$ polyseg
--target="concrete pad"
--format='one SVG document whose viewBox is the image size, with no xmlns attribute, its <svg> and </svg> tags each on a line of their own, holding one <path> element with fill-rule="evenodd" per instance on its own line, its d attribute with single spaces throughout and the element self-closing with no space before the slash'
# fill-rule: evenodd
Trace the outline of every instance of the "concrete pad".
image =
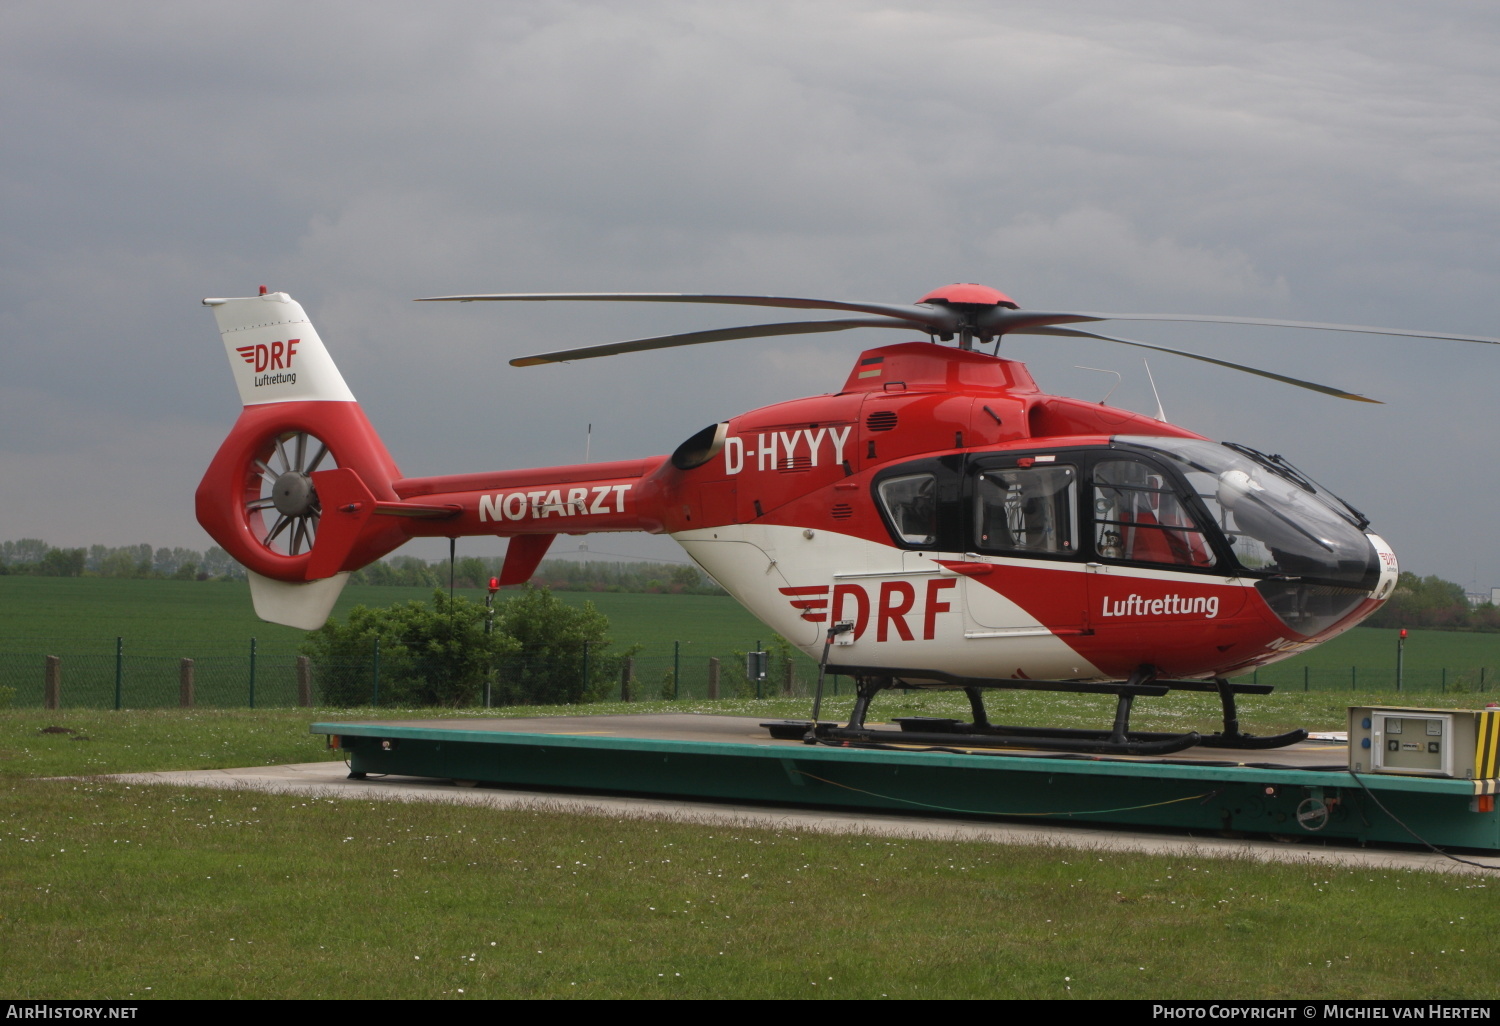
<svg viewBox="0 0 1500 1026">
<path fill-rule="evenodd" d="M 352 781 L 343 762 L 316 762 L 276 766 L 113 775 L 109 779 L 127 783 L 220 788 L 353 799 L 444 802 L 502 809 L 515 809 L 800 832 L 822 832 L 1019 845 L 1037 845 L 1099 851 L 1132 852 L 1385 869 L 1435 871 L 1486 875 L 1500 871 L 1500 859 L 1471 857 L 1465 864 L 1432 852 L 1383 850 L 1254 839 L 1188 835 L 1166 831 L 1144 832 L 1089 825 L 1018 823 L 795 808 L 778 808 L 662 798 L 548 792 L 460 785 L 423 778 L 374 776 Z"/>
</svg>

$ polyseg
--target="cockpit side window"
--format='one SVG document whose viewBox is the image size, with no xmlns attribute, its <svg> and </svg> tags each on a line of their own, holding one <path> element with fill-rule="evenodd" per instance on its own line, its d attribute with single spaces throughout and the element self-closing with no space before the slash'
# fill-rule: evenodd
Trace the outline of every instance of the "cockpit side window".
<svg viewBox="0 0 1500 1026">
<path fill-rule="evenodd" d="M 978 475 L 975 493 L 975 545 L 978 551 L 1072 555 L 1078 551 L 1077 522 L 1077 469 L 1068 465 L 1050 465 L 992 470 Z"/>
<path fill-rule="evenodd" d="M 1206 568 L 1214 563 L 1214 555 L 1201 527 L 1157 468 L 1138 460 L 1114 459 L 1097 462 L 1093 471 L 1095 550 L 1101 558 Z"/>
<path fill-rule="evenodd" d="M 930 546 L 936 543 L 938 529 L 937 522 L 937 482 L 935 474 L 916 474 L 886 479 L 878 484 L 878 493 L 890 523 L 901 541 L 908 544 Z"/>
</svg>

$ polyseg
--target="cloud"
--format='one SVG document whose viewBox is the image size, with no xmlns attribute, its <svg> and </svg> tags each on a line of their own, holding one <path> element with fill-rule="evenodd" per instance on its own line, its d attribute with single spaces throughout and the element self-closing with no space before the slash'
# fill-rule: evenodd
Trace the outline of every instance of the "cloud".
<svg viewBox="0 0 1500 1026">
<path fill-rule="evenodd" d="M 697 427 L 761 404 L 836 388 L 859 349 L 898 340 L 887 332 L 725 344 L 519 373 L 504 362 L 522 353 L 756 320 L 753 310 L 411 304 L 415 296 L 465 291 L 604 290 L 727 291 L 910 301 L 946 281 L 986 281 L 1033 307 L 1242 313 L 1492 333 L 1500 204 L 1500 89 L 1491 46 L 1500 13 L 1456 1 L 1187 6 L 1169 0 L 926 4 L 477 3 L 310 5 L 271 1 L 250 7 L 198 4 L 17 6 L 0 41 L 0 108 L 11 142 L 0 184 L 5 469 L 37 496 L 6 503 L 7 532 L 74 544 L 123 538 L 186 545 L 191 515 L 163 514 L 165 494 L 186 500 L 235 408 L 203 296 L 285 287 L 304 303 L 404 468 L 421 473 L 576 460 L 589 421 L 600 458 L 666 451 Z M 1500 486 L 1476 479 L 1439 533 L 1424 499 L 1487 461 L 1489 355 L 1458 346 L 1133 324 L 1133 335 L 1390 397 L 1390 407 L 1350 412 L 1327 400 L 1164 357 L 1151 359 L 1170 414 L 1196 427 L 1285 448 L 1318 475 L 1375 496 L 1425 571 L 1471 576 L 1480 531 L 1471 511 L 1495 506 Z M 1099 344 L 1008 340 L 1044 381 L 1097 398 L 1098 381 L 1073 365 L 1112 366 L 1126 376 L 1117 400 L 1155 410 L 1136 359 Z M 110 490 L 108 522 L 71 513 L 96 509 L 101 480 Z M 1500 556 L 1481 556 L 1483 573 L 1500 580 Z"/>
</svg>

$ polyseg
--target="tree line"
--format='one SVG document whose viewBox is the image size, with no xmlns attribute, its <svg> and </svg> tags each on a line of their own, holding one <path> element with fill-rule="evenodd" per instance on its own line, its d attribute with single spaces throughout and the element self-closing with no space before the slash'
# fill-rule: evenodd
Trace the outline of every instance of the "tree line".
<svg viewBox="0 0 1500 1026">
<path fill-rule="evenodd" d="M 0 575 L 195 580 L 244 579 L 246 570 L 223 549 L 215 545 L 204 552 L 180 547 L 153 547 L 147 544 L 66 548 L 52 546 L 42 539 L 26 538 L 0 543 Z M 531 583 L 561 591 L 722 595 L 726 592 L 694 566 L 651 562 L 629 563 L 596 561 L 545 560 Z M 449 586 L 448 560 L 429 561 L 413 556 L 396 556 L 370 564 L 352 576 L 352 583 L 429 588 Z M 466 557 L 455 561 L 454 580 L 458 587 L 484 588 L 491 577 L 499 577 L 503 557 Z"/>
<path fill-rule="evenodd" d="M 1393 628 L 1399 627 L 1500 632 L 1500 608 L 1489 602 L 1471 607 L 1462 586 L 1435 576 L 1419 577 L 1411 572 L 1400 572 L 1394 593 L 1386 604 L 1365 622 L 1366 626 Z"/>
<path fill-rule="evenodd" d="M 205 552 L 179 547 L 154 548 L 146 543 L 114 547 L 95 544 L 86 548 L 63 548 L 52 546 L 42 539 L 25 538 L 0 543 L 0 575 L 18 575 L 64 577 L 101 577 L 143 579 L 207 580 L 214 579 L 243 579 L 246 571 L 223 549 L 214 545 Z"/>
</svg>

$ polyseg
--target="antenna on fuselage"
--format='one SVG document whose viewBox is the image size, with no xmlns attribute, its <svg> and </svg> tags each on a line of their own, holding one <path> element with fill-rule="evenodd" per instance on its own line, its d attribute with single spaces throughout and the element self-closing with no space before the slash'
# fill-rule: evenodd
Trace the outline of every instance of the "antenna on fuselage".
<svg viewBox="0 0 1500 1026">
<path fill-rule="evenodd" d="M 1109 398 L 1122 381 L 1122 375 L 1118 372 L 1111 370 L 1075 365 L 1075 369 L 1080 369 L 1114 375 L 1116 379 L 1115 383 L 1106 394 L 1099 402 L 1099 405 L 1106 405 Z"/>
<path fill-rule="evenodd" d="M 1156 418 L 1159 422 L 1166 422 L 1163 406 L 1152 374 L 1149 367 L 1149 363 L 1143 357 L 1143 361 L 1153 392 L 1153 394 L 1157 401 L 1158 407 Z"/>
</svg>

